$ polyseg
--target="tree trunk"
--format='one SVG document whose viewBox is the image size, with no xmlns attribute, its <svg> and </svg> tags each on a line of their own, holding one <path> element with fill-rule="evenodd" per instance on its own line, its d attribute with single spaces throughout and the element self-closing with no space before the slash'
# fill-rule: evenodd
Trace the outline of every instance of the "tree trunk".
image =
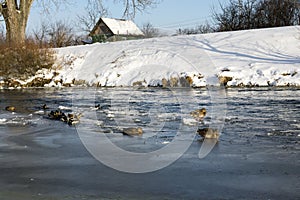
<svg viewBox="0 0 300 200">
<path fill-rule="evenodd" d="M 13 45 L 23 44 L 25 41 L 25 37 L 26 27 L 31 6 L 34 0 L 6 0 L 4 4 L 2 4 L 2 8 L 0 10 L 4 18 L 6 26 L 6 40 L 8 44 Z"/>
</svg>

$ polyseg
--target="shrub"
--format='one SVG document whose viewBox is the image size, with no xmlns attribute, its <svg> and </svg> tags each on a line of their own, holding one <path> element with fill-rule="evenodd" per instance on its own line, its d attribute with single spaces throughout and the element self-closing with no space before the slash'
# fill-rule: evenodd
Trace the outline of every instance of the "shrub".
<svg viewBox="0 0 300 200">
<path fill-rule="evenodd" d="M 48 48 L 42 48 L 37 44 L 33 42 L 27 42 L 22 45 L 16 45 L 10 46 L 6 44 L 0 45 L 0 77 L 5 80 L 14 79 L 26 80 L 30 77 L 35 75 L 37 71 L 43 68 L 47 68 L 47 69 L 51 68 L 54 63 L 55 59 L 54 55 L 54 51 Z"/>
<path fill-rule="evenodd" d="M 92 38 L 93 43 L 100 42 L 98 43 L 103 43 L 107 41 L 107 36 L 103 34 L 104 35 L 93 35 Z"/>
</svg>

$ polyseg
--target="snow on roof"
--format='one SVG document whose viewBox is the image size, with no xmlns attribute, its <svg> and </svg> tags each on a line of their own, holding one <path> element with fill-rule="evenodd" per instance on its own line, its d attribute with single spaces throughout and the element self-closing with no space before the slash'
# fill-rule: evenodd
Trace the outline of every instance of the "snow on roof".
<svg viewBox="0 0 300 200">
<path fill-rule="evenodd" d="M 101 18 L 103 21 L 110 29 L 115 35 L 144 35 L 143 33 L 136 25 L 133 21 L 121 19 L 103 18 Z"/>
</svg>

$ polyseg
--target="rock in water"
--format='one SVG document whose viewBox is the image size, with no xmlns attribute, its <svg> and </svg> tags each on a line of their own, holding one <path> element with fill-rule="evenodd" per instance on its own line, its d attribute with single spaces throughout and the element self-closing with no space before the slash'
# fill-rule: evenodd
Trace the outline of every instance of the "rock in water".
<svg viewBox="0 0 300 200">
<path fill-rule="evenodd" d="M 143 134 L 143 132 L 142 128 L 138 127 L 139 128 L 124 128 L 122 131 L 124 135 L 135 136 L 139 136 Z"/>
</svg>

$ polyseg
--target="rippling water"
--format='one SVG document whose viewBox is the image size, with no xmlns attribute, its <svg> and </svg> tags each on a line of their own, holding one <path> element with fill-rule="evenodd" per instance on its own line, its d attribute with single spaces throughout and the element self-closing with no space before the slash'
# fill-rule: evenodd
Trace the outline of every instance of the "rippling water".
<svg viewBox="0 0 300 200">
<path fill-rule="evenodd" d="M 249 89 L 228 89 L 219 94 L 205 89 L 173 89 L 151 88 L 132 89 L 128 88 L 70 88 L 65 89 L 46 89 L 0 90 L 0 153 L 0 162 L 2 166 L 10 168 L 13 162 L 15 166 L 43 165 L 50 166 L 52 162 L 65 159 L 65 162 L 80 163 L 89 161 L 83 160 L 70 160 L 73 151 L 82 148 L 77 133 L 105 134 L 114 144 L 126 150 L 136 152 L 150 152 L 161 148 L 169 144 L 179 134 L 189 134 L 195 142 L 201 141 L 199 136 L 195 135 L 197 128 L 212 126 L 220 130 L 222 134 L 219 142 L 222 147 L 230 151 L 235 151 L 230 149 L 231 145 L 259 145 L 264 148 L 273 151 L 280 149 L 291 150 L 294 154 L 299 155 L 300 126 L 300 89 L 290 89 L 257 88 Z M 60 121 L 49 120 L 48 116 L 49 111 L 59 109 L 66 113 L 83 113 L 80 123 L 75 126 L 70 126 Z M 189 112 L 204 107 L 209 111 L 203 122 L 196 122 L 190 117 Z M 122 128 L 141 127 L 145 131 L 142 137 L 130 137 L 122 135 Z M 5 106 L 16 106 L 16 112 L 5 111 Z M 15 160 L 16 155 L 26 155 L 27 159 Z M 50 108 L 46 111 L 41 108 L 44 103 Z M 41 153 L 43 149 L 54 149 L 54 151 Z M 60 152 L 65 152 L 57 158 L 51 156 L 60 154 Z M 29 149 L 40 149 L 36 151 Z"/>
<path fill-rule="evenodd" d="M 15 131 L 33 133 L 51 132 L 54 128 L 60 128 L 62 132 L 76 129 L 62 122 L 50 120 L 47 114 L 52 110 L 61 110 L 66 113 L 83 113 L 80 124 L 76 125 L 77 131 L 84 133 L 94 133 L 105 134 L 116 144 L 126 150 L 137 152 L 147 152 L 159 149 L 172 141 L 176 134 L 192 133 L 194 138 L 197 128 L 215 126 L 217 117 L 217 127 L 222 134 L 221 140 L 247 142 L 259 137 L 261 141 L 276 140 L 285 143 L 298 142 L 300 137 L 300 90 L 296 89 L 229 89 L 220 95 L 224 101 L 215 101 L 216 95 L 207 90 L 199 89 L 170 89 L 144 88 L 140 89 L 122 88 L 97 89 L 91 88 L 84 89 L 56 89 L 48 90 L 38 89 L 16 90 L 5 90 L 0 93 L 1 97 L 0 106 L 1 110 L 0 117 L 0 137 L 5 138 Z M 207 109 L 207 115 L 203 122 L 195 122 L 189 114 L 189 112 L 203 107 Z M 132 138 L 123 136 L 122 128 L 135 128 L 140 126 L 144 132 L 143 136 Z M 4 111 L 4 108 L 10 105 L 17 107 L 15 112 Z M 40 108 L 45 104 L 49 106 L 47 110 Z M 194 140 L 200 139 L 197 135 Z M 224 104 L 220 108 L 218 104 Z"/>
<path fill-rule="evenodd" d="M 212 117 L 211 112 L 219 112 L 218 110 L 214 110 L 218 102 L 214 102 L 209 91 L 198 89 L 189 90 L 185 89 L 153 89 L 149 88 L 139 89 L 120 88 L 102 89 L 86 88 L 88 89 L 57 89 L 49 90 L 37 89 L 15 90 L 2 90 L 0 93 L 1 98 L 0 103 L 0 120 L 1 134 L 5 136 L 5 130 L 9 131 L 10 127 L 15 127 L 27 129 L 33 132 L 41 126 L 45 124 L 52 126 L 53 124 L 64 127 L 66 129 L 71 128 L 60 122 L 48 120 L 47 115 L 50 111 L 59 109 L 66 113 L 83 113 L 84 115 L 79 126 L 84 127 L 88 130 L 119 135 L 122 128 L 129 127 L 142 127 L 145 131 L 147 137 L 163 138 L 174 137 L 179 126 L 195 123 L 189 115 L 189 112 L 203 107 L 208 110 L 208 114 L 203 123 L 198 124 L 199 127 L 209 125 Z M 224 139 L 229 138 L 233 133 L 241 137 L 254 137 L 254 136 L 296 139 L 299 137 L 300 103 L 300 90 L 296 89 L 227 89 L 224 102 L 227 104 L 220 113 L 226 111 L 223 134 Z M 15 106 L 17 110 L 14 112 L 5 111 L 5 107 L 10 105 Z M 45 104 L 48 106 L 49 110 L 44 110 L 40 107 Z M 100 106 L 100 109 L 96 109 L 95 106 Z"/>
</svg>

